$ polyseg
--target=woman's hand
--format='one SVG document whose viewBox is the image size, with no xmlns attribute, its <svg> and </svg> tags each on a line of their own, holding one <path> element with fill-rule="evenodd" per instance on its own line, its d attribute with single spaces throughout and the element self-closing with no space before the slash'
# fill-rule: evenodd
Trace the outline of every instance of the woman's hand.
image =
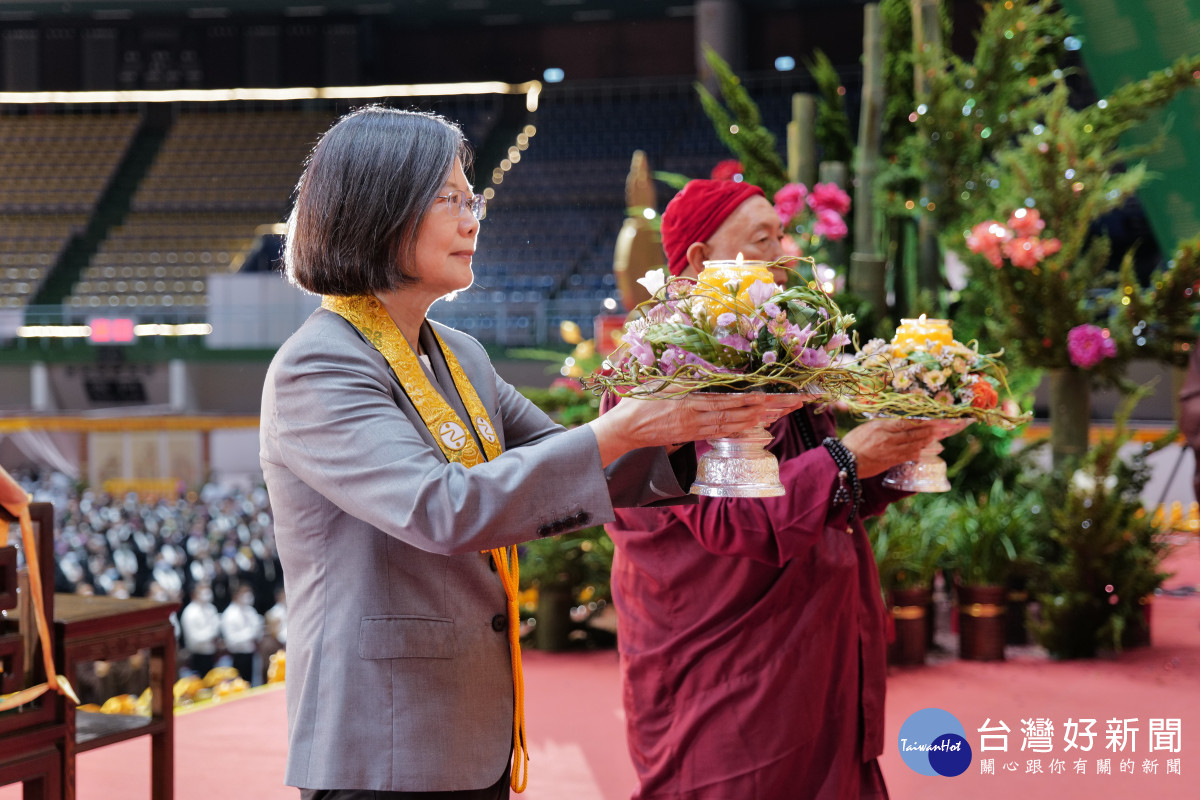
<svg viewBox="0 0 1200 800">
<path fill-rule="evenodd" d="M 649 399 L 626 397 L 613 408 L 589 424 L 598 442 L 602 464 L 607 466 L 625 453 L 635 449 L 738 434 L 759 424 L 768 425 L 798 406 L 797 396 L 759 393 L 689 395 L 671 399 Z"/>
<path fill-rule="evenodd" d="M 922 421 L 898 419 L 878 419 L 865 422 L 848 432 L 840 441 L 855 455 L 859 479 L 877 475 L 898 464 L 918 459 L 922 449 L 932 442 L 950 434 L 936 421 Z"/>
</svg>

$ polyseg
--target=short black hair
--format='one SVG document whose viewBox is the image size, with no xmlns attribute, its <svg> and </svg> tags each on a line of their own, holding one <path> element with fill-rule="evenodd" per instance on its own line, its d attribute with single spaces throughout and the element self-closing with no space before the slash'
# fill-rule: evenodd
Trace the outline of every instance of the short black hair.
<svg viewBox="0 0 1200 800">
<path fill-rule="evenodd" d="M 433 113 L 400 110 L 374 105 L 355 110 L 338 120 L 320 139 L 308 159 L 297 187 L 297 198 L 289 218 L 284 260 L 288 279 L 294 284 L 316 294 L 346 296 L 388 291 L 417 281 L 408 270 L 414 259 L 417 230 L 441 189 L 457 158 L 467 170 L 472 154 L 458 126 Z"/>
</svg>

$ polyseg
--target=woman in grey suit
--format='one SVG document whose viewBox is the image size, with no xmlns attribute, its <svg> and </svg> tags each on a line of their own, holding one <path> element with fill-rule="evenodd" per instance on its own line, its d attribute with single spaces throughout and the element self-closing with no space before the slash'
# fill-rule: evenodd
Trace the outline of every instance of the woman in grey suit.
<svg viewBox="0 0 1200 800">
<path fill-rule="evenodd" d="M 478 341 L 425 319 L 430 304 L 473 283 L 471 263 L 485 205 L 466 179 L 469 152 L 458 128 L 433 115 L 371 107 L 347 115 L 323 136 L 308 161 L 289 223 L 286 259 L 289 280 L 324 297 L 319 308 L 280 349 L 268 372 L 262 404 L 261 462 L 275 515 L 275 532 L 289 597 L 287 692 L 290 743 L 286 780 L 306 798 L 504 798 L 525 786 L 526 764 L 516 606 L 516 543 L 613 520 L 613 508 L 678 501 L 691 479 L 687 449 L 673 459 L 663 445 L 736 432 L 786 413 L 786 398 L 729 396 L 624 403 L 591 424 L 565 431 L 498 377 Z"/>
</svg>

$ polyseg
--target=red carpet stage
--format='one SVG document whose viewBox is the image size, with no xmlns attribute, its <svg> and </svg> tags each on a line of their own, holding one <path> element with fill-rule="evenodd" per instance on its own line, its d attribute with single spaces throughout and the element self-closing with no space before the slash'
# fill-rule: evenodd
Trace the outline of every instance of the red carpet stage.
<svg viewBox="0 0 1200 800">
<path fill-rule="evenodd" d="M 1051 662 L 1029 649 L 1018 651 L 1005 663 L 973 663 L 946 657 L 929 666 L 893 670 L 889 681 L 888 714 L 889 743 L 883 766 L 894 800 L 1020 797 L 1024 800 L 1075 798 L 1195 798 L 1200 766 L 1200 592 L 1200 544 L 1193 538 L 1174 553 L 1167 566 L 1176 572 L 1153 607 L 1153 645 L 1114 658 L 1077 662 Z M 528 800 L 625 800 L 635 783 L 625 751 L 615 652 L 553 655 L 532 651 L 525 654 L 532 758 Z M 178 716 L 176 727 L 176 797 L 180 800 L 239 798 L 295 800 L 299 793 L 282 785 L 286 723 L 283 691 L 273 688 Z M 896 739 L 902 724 L 910 714 L 927 707 L 939 707 L 956 716 L 966 729 L 968 743 L 977 748 L 985 720 L 1008 725 L 1008 752 L 976 752 L 967 772 L 955 778 L 927 777 L 910 770 L 899 757 Z M 149 739 L 143 738 L 85 753 L 78 761 L 78 800 L 132 800 L 149 797 Z M 1094 717 L 1097 736 L 1091 753 L 1064 752 L 1063 722 Z M 1052 752 L 1021 751 L 1023 720 L 1049 719 L 1054 727 Z M 1135 750 L 1116 753 L 1105 749 L 1108 719 L 1136 720 Z M 1179 751 L 1151 750 L 1150 719 L 1180 719 Z M 0 800 L 18 800 L 19 786 L 0 788 Z M 1096 760 L 1110 758 L 1112 775 L 1097 774 Z M 981 756 L 994 759 L 994 774 L 981 774 Z M 1040 760 L 1041 773 L 1029 772 L 1029 762 Z M 1076 762 L 1083 758 L 1086 774 L 1076 774 Z M 1159 737 L 1160 747 L 1170 747 L 1169 737 Z M 1133 774 L 1120 772 L 1125 759 Z"/>
</svg>

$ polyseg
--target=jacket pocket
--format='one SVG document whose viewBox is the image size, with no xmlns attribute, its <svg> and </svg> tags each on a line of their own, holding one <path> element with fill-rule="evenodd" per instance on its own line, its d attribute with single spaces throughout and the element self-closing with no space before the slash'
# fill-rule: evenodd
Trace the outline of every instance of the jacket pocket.
<svg viewBox="0 0 1200 800">
<path fill-rule="evenodd" d="M 455 657 L 457 651 L 454 630 L 454 623 L 452 619 L 397 615 L 365 617 L 361 619 L 358 639 L 359 655 L 362 659 L 425 658 L 451 659 Z"/>
</svg>

